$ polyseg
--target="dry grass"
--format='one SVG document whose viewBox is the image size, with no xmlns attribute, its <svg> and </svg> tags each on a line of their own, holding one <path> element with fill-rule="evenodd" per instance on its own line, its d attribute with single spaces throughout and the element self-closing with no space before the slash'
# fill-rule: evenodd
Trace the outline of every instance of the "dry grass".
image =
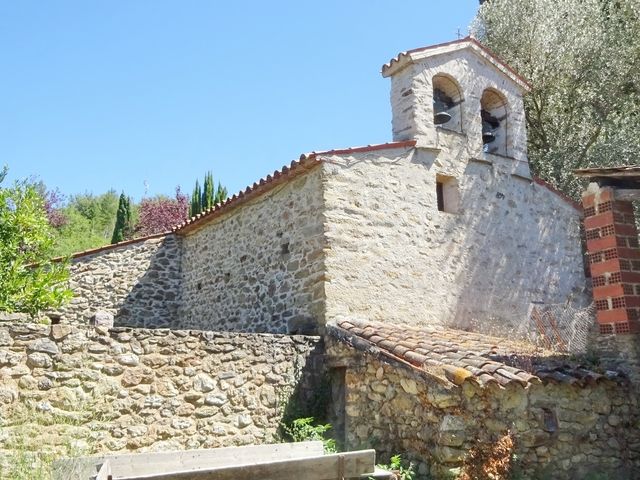
<svg viewBox="0 0 640 480">
<path fill-rule="evenodd" d="M 508 480 L 513 467 L 513 454 L 515 446 L 513 435 L 509 432 L 493 444 L 482 444 L 471 449 L 464 462 L 463 471 L 458 480 Z"/>
</svg>

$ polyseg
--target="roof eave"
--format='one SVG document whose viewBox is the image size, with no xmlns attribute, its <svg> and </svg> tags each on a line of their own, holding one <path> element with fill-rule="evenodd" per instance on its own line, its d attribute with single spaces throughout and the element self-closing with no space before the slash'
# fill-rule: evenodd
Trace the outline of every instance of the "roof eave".
<svg viewBox="0 0 640 480">
<path fill-rule="evenodd" d="M 532 87 L 529 83 L 506 63 L 478 41 L 470 37 L 454 41 L 436 45 L 414 49 L 406 52 L 402 52 L 383 66 L 381 72 L 384 78 L 394 75 L 408 66 L 420 60 L 427 58 L 465 49 L 472 51 L 514 82 L 524 93 L 531 91 Z"/>
</svg>

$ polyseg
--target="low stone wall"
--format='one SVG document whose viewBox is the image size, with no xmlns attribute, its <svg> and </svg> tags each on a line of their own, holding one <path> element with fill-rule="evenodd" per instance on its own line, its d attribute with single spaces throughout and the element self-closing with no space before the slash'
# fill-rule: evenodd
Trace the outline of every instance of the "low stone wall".
<svg viewBox="0 0 640 480">
<path fill-rule="evenodd" d="M 70 270 L 70 287 L 73 291 L 74 297 L 69 304 L 58 311 L 48 312 L 48 316 L 59 317 L 61 323 L 67 324 L 88 325 L 96 312 L 105 312 L 115 316 L 115 325 L 153 328 L 174 326 L 180 301 L 180 239 L 173 234 L 100 250 L 93 254 L 83 255 L 72 259 Z"/>
<path fill-rule="evenodd" d="M 607 335 L 599 334 L 595 328 L 590 339 L 590 348 L 598 357 L 602 366 L 611 370 L 618 370 L 623 372 L 630 377 L 640 392 L 640 340 L 636 334 Z"/>
<path fill-rule="evenodd" d="M 317 337 L 115 328 L 111 329 L 58 325 L 6 324 L 0 326 L 0 449 L 29 448 L 63 450 L 69 445 L 80 446 L 82 453 L 219 447 L 273 442 L 277 440 L 279 424 L 286 409 L 306 403 L 317 389 L 313 382 L 322 376 L 315 373 L 322 363 L 322 340 Z"/>
<path fill-rule="evenodd" d="M 601 478 L 632 479 L 640 475 L 640 442 L 638 398 L 625 386 L 608 381 L 585 387 L 560 384 L 534 385 L 527 389 L 515 385 L 504 389 L 478 387 L 466 381 L 462 387 L 448 386 L 408 368 L 383 363 L 373 357 L 353 358 L 353 352 L 331 340 L 328 346 L 328 354 L 334 363 L 347 365 L 344 371 L 345 444 L 348 449 L 375 448 L 383 459 L 393 454 L 402 453 L 404 458 L 415 462 L 421 478 L 452 478 L 459 474 L 464 456 L 474 447 L 495 445 L 496 441 L 511 430 L 515 442 L 516 466 L 524 478 L 583 479 L 588 472 L 609 475 Z"/>
</svg>

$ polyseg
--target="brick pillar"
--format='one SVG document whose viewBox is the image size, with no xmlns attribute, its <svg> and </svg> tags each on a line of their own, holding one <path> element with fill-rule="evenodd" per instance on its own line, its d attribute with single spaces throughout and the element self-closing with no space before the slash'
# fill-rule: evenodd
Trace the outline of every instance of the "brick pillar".
<svg viewBox="0 0 640 480">
<path fill-rule="evenodd" d="M 593 293 L 600 334 L 617 334 L 640 333 L 640 252 L 633 208 L 631 202 L 614 200 L 614 189 L 607 187 L 599 188 L 593 183 L 582 197 L 584 211 L 584 223 L 588 255 L 592 279 Z"/>
</svg>

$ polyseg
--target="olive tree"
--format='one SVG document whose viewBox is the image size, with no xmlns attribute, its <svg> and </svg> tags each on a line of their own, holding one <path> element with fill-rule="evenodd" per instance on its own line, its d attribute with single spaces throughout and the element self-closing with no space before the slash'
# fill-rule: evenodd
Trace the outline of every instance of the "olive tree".
<svg viewBox="0 0 640 480">
<path fill-rule="evenodd" d="M 525 98 L 529 159 L 534 172 L 575 198 L 579 196 L 582 186 L 572 174 L 573 169 L 591 166 L 604 166 L 637 163 L 640 153 L 640 0 L 491 0 L 482 4 L 471 27 L 471 33 L 532 83 L 533 90 Z"/>
<path fill-rule="evenodd" d="M 28 182 L 16 182 L 11 187 L 5 188 L 0 187 L 0 311 L 13 312 L 23 312 L 34 316 L 43 309 L 57 307 L 70 298 L 71 293 L 66 284 L 68 277 L 67 263 L 63 262 L 51 262 L 49 258 L 54 242 L 54 235 L 48 220 L 45 205 L 45 200 L 39 192 L 37 186 Z M 0 181 L 5 177 L 1 174 Z"/>
</svg>

